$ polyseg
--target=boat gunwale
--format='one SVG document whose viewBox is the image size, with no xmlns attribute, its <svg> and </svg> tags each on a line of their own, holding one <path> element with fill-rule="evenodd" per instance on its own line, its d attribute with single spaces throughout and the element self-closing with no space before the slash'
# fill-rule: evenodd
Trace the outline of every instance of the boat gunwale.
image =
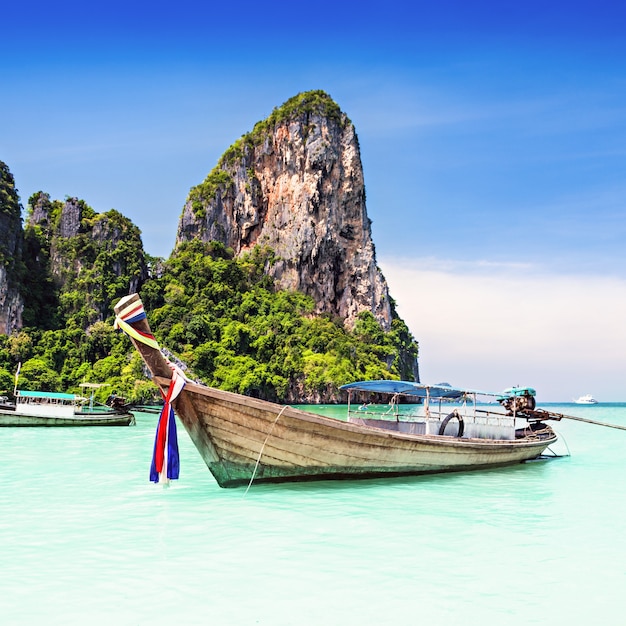
<svg viewBox="0 0 626 626">
<path fill-rule="evenodd" d="M 490 448 L 495 446 L 503 450 L 524 447 L 532 447 L 540 445 L 549 445 L 557 440 L 557 434 L 548 426 L 552 436 L 541 438 L 534 433 L 525 437 L 510 440 L 506 439 L 460 438 L 445 435 L 400 433 L 345 421 L 296 408 L 289 405 L 283 405 L 210 387 L 190 381 L 185 385 L 181 395 L 188 396 L 193 405 L 193 397 L 194 393 L 238 406 L 247 406 L 265 411 L 275 416 L 279 415 L 289 417 L 297 421 L 304 421 L 326 427 L 377 437 L 381 439 L 421 442 L 445 443 L 451 447 L 476 448 Z M 161 385 L 167 387 L 171 380 L 160 376 L 155 376 L 155 381 Z M 266 423 L 270 424 L 271 420 L 267 418 Z M 176 409 L 177 400 L 173 404 Z"/>
</svg>

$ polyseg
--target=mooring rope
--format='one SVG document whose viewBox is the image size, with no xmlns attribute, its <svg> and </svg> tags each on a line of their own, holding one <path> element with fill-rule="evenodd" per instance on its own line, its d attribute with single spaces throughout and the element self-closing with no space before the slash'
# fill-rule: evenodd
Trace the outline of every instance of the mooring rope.
<svg viewBox="0 0 626 626">
<path fill-rule="evenodd" d="M 559 454 L 552 449 L 552 445 L 548 446 L 544 452 L 549 451 L 554 458 L 568 457 L 572 456 L 570 450 L 566 440 L 562 433 L 554 431 L 558 437 L 559 441 L 564 444 L 566 450 L 566 454 Z"/>
<path fill-rule="evenodd" d="M 266 444 L 272 432 L 275 425 L 280 417 L 288 406 L 289 405 L 284 405 L 281 410 L 277 415 L 271 426 L 269 431 L 261 448 L 250 480 L 248 485 L 243 495 L 245 497 L 249 490 L 254 479 Z"/>
</svg>

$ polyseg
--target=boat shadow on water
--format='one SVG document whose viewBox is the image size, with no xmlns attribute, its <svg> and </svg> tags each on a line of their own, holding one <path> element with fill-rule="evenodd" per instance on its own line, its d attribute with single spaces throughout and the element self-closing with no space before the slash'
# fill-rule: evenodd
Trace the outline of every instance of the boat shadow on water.
<svg viewBox="0 0 626 626">
<path fill-rule="evenodd" d="M 466 471 L 458 471 L 436 472 L 424 474 L 409 474 L 393 476 L 386 475 L 364 478 L 339 477 L 321 480 L 317 479 L 274 482 L 257 482 L 253 481 L 235 493 L 245 496 L 271 494 L 279 491 L 310 494 L 340 492 L 359 492 L 382 489 L 387 490 L 422 487 L 428 490 L 435 486 L 449 487 L 458 486 L 464 488 L 487 481 L 504 485 L 511 482 L 541 480 L 546 477 L 546 472 L 553 463 L 566 460 L 565 456 L 554 456 L 546 455 L 517 464 Z"/>
</svg>

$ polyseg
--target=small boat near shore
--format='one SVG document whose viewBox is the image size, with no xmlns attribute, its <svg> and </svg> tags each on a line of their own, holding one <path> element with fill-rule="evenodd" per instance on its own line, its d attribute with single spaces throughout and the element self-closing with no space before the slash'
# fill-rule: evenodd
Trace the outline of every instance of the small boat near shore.
<svg viewBox="0 0 626 626">
<path fill-rule="evenodd" d="M 574 400 L 575 404 L 584 405 L 593 405 L 598 404 L 598 402 L 591 394 L 588 394 L 581 396 L 577 399 Z"/>
<path fill-rule="evenodd" d="M 117 410 L 113 408 L 95 403 L 93 396 L 89 399 L 73 394 L 67 393 L 15 390 L 16 400 L 15 404 L 0 403 L 0 426 L 13 427 L 99 426 L 128 426 L 136 424 L 134 416 L 131 412 Z"/>
<path fill-rule="evenodd" d="M 163 407 L 163 403 L 159 404 L 138 404 L 132 403 L 127 405 L 130 410 L 142 413 L 155 414 L 161 414 Z"/>
<path fill-rule="evenodd" d="M 483 410 L 466 400 L 481 392 L 440 385 L 428 385 L 399 381 L 366 381 L 343 386 L 349 398 L 347 421 L 324 416 L 310 412 L 209 387 L 187 380 L 182 372 L 164 357 L 151 331 L 139 295 L 133 294 L 119 301 L 116 307 L 116 327 L 126 332 L 141 355 L 166 401 L 157 432 L 157 444 L 163 448 L 153 461 L 151 480 L 178 478 L 177 446 L 174 452 L 171 438 L 176 426 L 167 417 L 168 407 L 172 407 L 219 485 L 223 487 L 269 482 L 387 477 L 484 469 L 522 463 L 539 458 L 558 438 L 545 421 L 551 417 L 547 412 L 535 411 L 534 389 L 512 388 L 503 394 L 495 394 L 502 410 Z M 405 419 L 396 408 L 402 402 L 422 402 L 419 415 Z M 445 402 L 443 408 L 433 406 L 433 399 L 458 400 L 462 406 L 452 409 Z M 176 452 L 176 467 L 171 475 L 167 468 L 167 458 Z M 386 397 L 385 406 L 375 410 L 372 400 Z"/>
</svg>

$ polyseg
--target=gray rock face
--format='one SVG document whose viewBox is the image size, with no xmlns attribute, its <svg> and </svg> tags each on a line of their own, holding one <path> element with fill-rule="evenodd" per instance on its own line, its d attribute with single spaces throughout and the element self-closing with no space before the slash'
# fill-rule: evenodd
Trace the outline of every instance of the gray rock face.
<svg viewBox="0 0 626 626">
<path fill-rule="evenodd" d="M 377 265 L 366 208 L 363 174 L 358 141 L 353 125 L 343 112 L 329 110 L 323 105 L 311 106 L 305 101 L 294 107 L 292 99 L 265 122 L 231 148 L 202 185 L 192 189 L 180 219 L 176 244 L 198 238 L 206 242 L 220 241 L 240 255 L 256 245 L 271 247 L 280 259 L 268 270 L 282 288 L 301 291 L 311 296 L 317 304 L 317 312 L 339 316 L 351 327 L 360 311 L 371 311 L 385 330 L 390 328 L 392 317 L 387 284 Z"/>
<path fill-rule="evenodd" d="M 63 205 L 56 226 L 51 218 L 53 207 L 47 194 L 41 194 L 35 203 L 28 221 L 29 226 L 40 226 L 46 233 L 47 238 L 51 243 L 50 252 L 52 272 L 58 282 L 62 281 L 62 276 L 64 272 L 71 270 L 76 272 L 80 272 L 80 259 L 74 260 L 74 267 L 57 248 L 56 242 L 58 238 L 65 239 L 75 237 L 81 232 L 82 206 L 77 198 L 67 198 Z"/>
<path fill-rule="evenodd" d="M 58 290 L 75 289 L 77 278 L 81 280 L 80 289 L 85 291 L 84 296 L 98 312 L 101 321 L 110 313 L 112 297 L 106 285 L 121 276 L 130 275 L 129 291 L 136 291 L 149 276 L 139 230 L 114 209 L 102 214 L 97 213 L 83 201 L 76 198 L 67 198 L 64 203 L 50 201 L 47 194 L 40 194 L 33 205 L 28 225 L 39 227 L 49 245 L 50 274 Z"/>
<path fill-rule="evenodd" d="M 23 241 L 23 235 L 21 213 L 18 196 L 13 177 L 5 163 L 0 160 L 0 333 L 9 334 L 21 328 L 22 324 L 23 301 L 19 292 L 19 265 L 22 257 Z"/>
<path fill-rule="evenodd" d="M 24 306 L 23 301 L 16 288 L 11 285 L 4 267 L 0 267 L 0 333 L 9 335 L 22 328 L 22 314 Z"/>
<path fill-rule="evenodd" d="M 59 235 L 64 238 L 69 238 L 74 237 L 79 234 L 81 225 L 82 213 L 80 204 L 76 198 L 69 198 L 65 203 L 61 212 L 59 227 Z"/>
</svg>

